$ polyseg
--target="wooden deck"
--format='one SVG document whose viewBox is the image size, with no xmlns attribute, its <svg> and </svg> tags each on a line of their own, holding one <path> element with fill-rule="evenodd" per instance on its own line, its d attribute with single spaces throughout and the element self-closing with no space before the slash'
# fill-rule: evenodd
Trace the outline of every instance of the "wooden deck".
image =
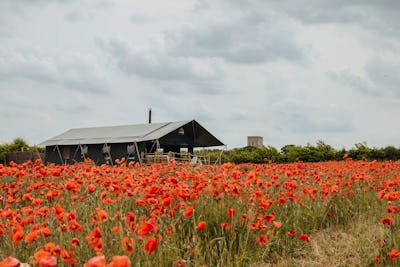
<svg viewBox="0 0 400 267">
<path fill-rule="evenodd" d="M 171 152 L 167 153 L 155 152 L 157 153 L 148 153 L 142 154 L 141 159 L 142 159 L 142 163 L 148 165 L 159 163 L 166 165 L 170 163 L 171 162 L 187 162 L 191 164 L 209 165 L 210 163 L 210 158 L 209 156 L 205 156 L 195 155 L 188 153 L 175 153 Z"/>
</svg>

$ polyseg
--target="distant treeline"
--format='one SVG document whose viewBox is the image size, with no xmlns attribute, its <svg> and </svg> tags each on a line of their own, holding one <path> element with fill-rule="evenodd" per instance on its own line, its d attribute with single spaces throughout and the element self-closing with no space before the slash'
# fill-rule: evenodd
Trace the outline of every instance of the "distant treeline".
<svg viewBox="0 0 400 267">
<path fill-rule="evenodd" d="M 342 160 L 345 158 L 351 158 L 355 160 L 376 160 L 380 161 L 389 160 L 395 161 L 400 159 L 400 149 L 393 146 L 387 146 L 383 148 L 370 148 L 365 142 L 356 144 L 353 148 L 347 150 L 344 148 L 338 150 L 327 144 L 322 141 L 318 141 L 315 146 L 308 143 L 306 146 L 292 145 L 285 145 L 279 150 L 274 147 L 270 146 L 260 148 L 250 147 L 237 148 L 223 151 L 219 149 L 195 151 L 196 153 L 209 155 L 212 163 L 216 162 L 221 154 L 221 163 L 229 162 L 240 163 L 262 163 L 267 162 L 282 163 L 286 163 L 298 161 L 309 162 L 316 162 L 334 160 Z M 10 152 L 25 151 L 31 151 L 44 153 L 44 148 L 29 145 L 23 138 L 16 138 L 10 143 L 0 145 L 0 163 L 4 163 L 6 158 L 6 154 Z"/>
<path fill-rule="evenodd" d="M 322 141 L 318 141 L 315 146 L 310 144 L 305 146 L 291 145 L 286 145 L 279 150 L 271 146 L 259 148 L 251 147 L 237 148 L 224 151 L 221 156 L 221 162 L 248 163 L 248 162 L 257 163 L 271 162 L 278 163 L 286 163 L 298 161 L 309 162 L 316 162 L 334 160 L 342 160 L 345 158 L 351 158 L 355 160 L 376 160 L 380 161 L 389 160 L 395 161 L 400 159 L 400 149 L 393 146 L 389 146 L 382 148 L 370 148 L 365 142 L 356 144 L 353 148 L 347 150 L 344 148 L 338 150 L 327 144 Z M 216 149 L 214 150 L 199 151 L 196 153 L 203 153 L 205 152 L 211 156 L 211 162 L 215 162 L 221 153 L 221 150 Z"/>
<path fill-rule="evenodd" d="M 0 164 L 5 162 L 6 158 L 6 154 L 12 152 L 26 151 L 39 152 L 44 153 L 44 148 L 42 148 L 35 146 L 31 146 L 22 138 L 15 138 L 12 143 L 0 144 Z"/>
</svg>

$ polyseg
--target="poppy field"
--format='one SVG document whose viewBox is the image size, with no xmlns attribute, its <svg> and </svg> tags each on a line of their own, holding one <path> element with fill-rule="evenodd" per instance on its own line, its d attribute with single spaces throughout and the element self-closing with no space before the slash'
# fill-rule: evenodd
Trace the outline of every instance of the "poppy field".
<svg viewBox="0 0 400 267">
<path fill-rule="evenodd" d="M 146 166 L 120 161 L 114 166 L 96 166 L 90 161 L 68 165 L 45 165 L 39 161 L 7 166 L 0 165 L 0 266 L 19 266 L 24 263 L 34 266 L 258 266 L 357 266 L 400 266 L 400 231 L 399 222 L 400 202 L 400 161 L 357 161 L 347 158 L 342 161 L 333 161 L 314 163 L 297 162 L 288 164 L 275 164 L 267 161 L 263 164 L 192 165 L 172 162 L 168 165 L 157 164 Z"/>
</svg>

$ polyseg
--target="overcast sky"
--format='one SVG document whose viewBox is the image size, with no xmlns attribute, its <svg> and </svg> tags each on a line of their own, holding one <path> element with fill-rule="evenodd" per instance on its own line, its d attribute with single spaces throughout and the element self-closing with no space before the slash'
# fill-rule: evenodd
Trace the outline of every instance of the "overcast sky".
<svg viewBox="0 0 400 267">
<path fill-rule="evenodd" d="M 230 148 L 246 146 L 248 134 L 263 136 L 265 144 L 280 148 L 287 144 L 305 145 L 320 140 L 337 148 L 351 148 L 357 143 L 366 141 L 370 147 L 400 146 L 400 1 L 396 0 L 295 0 L 278 1 L 258 0 L 175 0 L 171 1 L 149 0 L 144 1 L 90 0 L 0 0 L 0 143 L 10 142 L 16 137 L 22 137 L 33 145 L 73 128 L 146 123 L 148 119 L 148 107 L 153 109 L 153 122 L 162 122 L 195 119 Z"/>
</svg>

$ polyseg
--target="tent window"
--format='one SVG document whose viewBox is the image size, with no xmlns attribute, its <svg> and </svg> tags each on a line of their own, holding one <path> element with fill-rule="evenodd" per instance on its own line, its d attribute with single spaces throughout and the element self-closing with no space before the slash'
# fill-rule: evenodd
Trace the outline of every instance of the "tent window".
<svg viewBox="0 0 400 267">
<path fill-rule="evenodd" d="M 105 154 L 109 154 L 111 151 L 111 146 L 106 144 L 104 144 L 102 149 L 102 153 Z"/>
<path fill-rule="evenodd" d="M 69 159 L 70 157 L 70 151 L 71 151 L 69 146 L 65 146 L 64 148 L 63 146 L 63 154 L 62 154 L 64 159 Z"/>
<path fill-rule="evenodd" d="M 132 145 L 127 145 L 127 152 L 128 156 L 131 156 L 135 154 L 135 146 L 134 144 Z"/>
<path fill-rule="evenodd" d="M 82 156 L 83 156 L 87 154 L 88 152 L 88 147 L 89 146 L 86 145 L 82 146 L 82 152 L 81 150 Z"/>
<path fill-rule="evenodd" d="M 104 159 L 107 164 L 112 164 L 111 151 L 111 145 L 104 144 L 102 150 L 102 154 L 103 152 Z"/>
</svg>

